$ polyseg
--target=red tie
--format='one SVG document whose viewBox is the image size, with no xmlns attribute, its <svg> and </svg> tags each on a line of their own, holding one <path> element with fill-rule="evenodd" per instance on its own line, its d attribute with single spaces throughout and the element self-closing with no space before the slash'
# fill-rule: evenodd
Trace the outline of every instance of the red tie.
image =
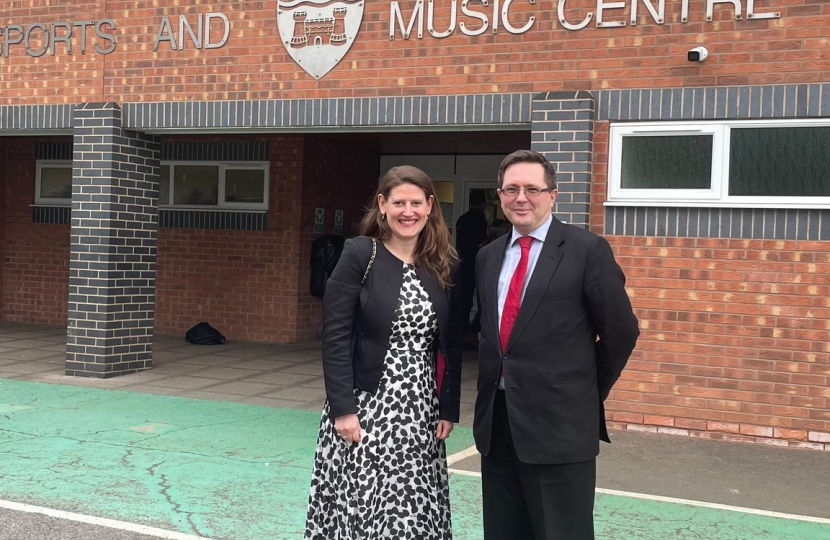
<svg viewBox="0 0 830 540">
<path fill-rule="evenodd" d="M 503 351 L 505 350 L 513 325 L 518 314 L 521 302 L 522 290 L 523 285 L 527 271 L 530 248 L 533 238 L 529 236 L 522 236 L 517 239 L 521 249 L 521 256 L 518 264 L 511 279 L 502 312 L 500 327 L 500 339 Z"/>
</svg>

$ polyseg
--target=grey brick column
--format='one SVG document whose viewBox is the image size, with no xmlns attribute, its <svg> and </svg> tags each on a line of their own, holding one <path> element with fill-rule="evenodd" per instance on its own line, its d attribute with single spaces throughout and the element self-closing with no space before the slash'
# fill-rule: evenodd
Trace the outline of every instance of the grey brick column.
<svg viewBox="0 0 830 540">
<path fill-rule="evenodd" d="M 71 219 L 71 243 L 67 338 L 66 375 L 106 378 L 151 368 L 152 363 L 158 216 L 158 184 L 160 143 L 157 137 L 123 130 L 121 109 L 114 103 L 87 103 L 77 107 L 74 112 L 73 173 Z"/>
<path fill-rule="evenodd" d="M 588 229 L 589 221 L 595 100 L 588 91 L 577 92 L 549 92 L 535 95 L 532 102 L 531 123 L 531 148 L 543 154 L 555 165 L 557 173 L 558 195 L 554 213 L 560 220 Z"/>
</svg>

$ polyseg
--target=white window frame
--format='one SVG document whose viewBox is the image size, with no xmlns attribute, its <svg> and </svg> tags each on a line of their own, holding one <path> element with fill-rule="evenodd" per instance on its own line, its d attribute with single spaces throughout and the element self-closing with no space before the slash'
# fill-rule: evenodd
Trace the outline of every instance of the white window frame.
<svg viewBox="0 0 830 540">
<path fill-rule="evenodd" d="M 74 162 L 65 160 L 37 160 L 36 165 L 35 190 L 35 205 L 62 206 L 71 206 L 71 194 L 69 198 L 41 197 L 42 177 L 42 170 L 45 168 L 68 168 L 71 170 Z"/>
<path fill-rule="evenodd" d="M 170 181 L 169 198 L 166 202 L 159 200 L 159 206 L 164 209 L 189 209 L 207 211 L 227 210 L 244 211 L 267 211 L 269 199 L 270 162 L 231 162 L 209 161 L 162 161 L 161 166 L 170 166 Z M 216 205 L 196 204 L 172 204 L 175 196 L 174 191 L 175 165 L 212 166 L 218 167 L 218 187 L 219 197 Z M 263 197 L 263 203 L 242 203 L 225 200 L 225 174 L 228 169 L 237 170 L 262 170 L 264 174 Z"/>
<path fill-rule="evenodd" d="M 735 196 L 729 196 L 729 181 L 731 129 L 770 127 L 830 127 L 830 119 L 804 119 L 800 120 L 755 120 L 733 121 L 655 122 L 617 123 L 610 126 L 608 169 L 608 196 L 605 206 L 719 207 L 740 208 L 789 208 L 820 209 L 830 207 L 830 197 Z M 712 174 L 710 190 L 622 189 L 621 184 L 622 142 L 625 137 L 673 135 L 696 135 L 713 134 Z"/>
</svg>

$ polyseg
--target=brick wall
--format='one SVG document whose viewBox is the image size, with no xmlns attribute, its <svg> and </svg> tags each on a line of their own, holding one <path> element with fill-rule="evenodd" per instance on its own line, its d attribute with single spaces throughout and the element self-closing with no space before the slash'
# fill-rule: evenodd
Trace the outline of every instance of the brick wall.
<svg viewBox="0 0 830 540">
<path fill-rule="evenodd" d="M 79 105 L 74 112 L 71 231 L 69 265 L 69 287 L 67 323 L 66 374 L 102 378 L 131 373 L 152 367 L 158 218 L 158 186 L 160 147 L 158 136 L 123 130 L 121 109 L 117 104 L 100 102 Z"/>
<path fill-rule="evenodd" d="M 823 449 L 830 438 L 830 242 L 646 236 L 608 236 L 627 278 L 627 288 L 643 332 L 628 366 L 606 404 L 607 416 L 617 427 L 711 438 Z M 595 166 L 592 188 L 592 230 L 602 233 L 607 172 L 609 122 L 598 122 L 595 134 Z"/>
<path fill-rule="evenodd" d="M 534 97 L 534 109 L 531 129 L 532 133 L 531 149 L 541 153 L 554 165 L 556 172 L 557 195 L 555 213 L 557 218 L 571 224 L 586 228 L 589 224 L 589 208 L 587 203 L 590 197 L 592 161 L 593 122 L 595 115 L 595 100 L 589 92 L 549 92 L 539 94 Z"/>
<path fill-rule="evenodd" d="M 286 342 L 318 340 L 320 327 L 319 300 L 310 295 L 308 261 L 313 233 L 313 209 L 322 204 L 327 216 L 324 233 L 333 233 L 334 210 L 345 210 L 344 233 L 355 234 L 363 209 L 377 183 L 379 155 L 373 150 L 349 146 L 347 140 L 333 142 L 307 136 L 311 157 L 304 166 L 303 136 L 234 137 L 234 141 L 268 140 L 271 147 L 269 189 L 270 206 L 267 231 L 249 231 L 183 228 L 159 228 L 155 328 L 159 332 L 181 334 L 198 321 L 206 320 L 221 330 L 228 338 Z M 57 324 L 66 324 L 69 268 L 69 225 L 32 224 L 30 205 L 34 197 L 34 143 L 45 138 L 7 138 L 0 141 L 9 147 L 9 160 L 3 160 L 8 196 L 3 199 L 9 208 L 4 214 L 6 254 L 2 283 L 4 320 Z M 193 141 L 228 140 L 220 136 L 187 136 L 179 139 Z"/>
<path fill-rule="evenodd" d="M 741 2 L 742 20 L 735 20 L 732 4 L 716 4 L 713 22 L 705 22 L 705 0 L 689 0 L 689 22 L 680 22 L 681 2 L 666 2 L 666 24 L 656 24 L 640 3 L 638 25 L 597 29 L 595 0 L 568 0 L 565 16 L 573 24 L 593 12 L 591 24 L 578 31 L 565 30 L 558 21 L 557 2 L 534 3 L 514 2 L 510 8 L 512 24 L 520 26 L 533 14 L 537 19 L 529 32 L 515 36 L 501 27 L 496 35 L 489 29 L 482 35 L 470 38 L 457 29 L 447 38 L 437 40 L 424 29 L 424 39 L 417 39 L 417 30 L 407 39 L 390 39 L 390 2 L 367 2 L 358 36 L 342 62 L 319 82 L 304 72 L 286 53 L 277 27 L 276 3 L 251 0 L 205 4 L 185 1 L 157 6 L 137 1 L 56 3 L 37 0 L 6 5 L 3 21 L 26 25 L 36 22 L 115 19 L 118 44 L 110 55 L 97 54 L 92 43 L 107 47 L 110 42 L 96 38 L 93 26 L 87 29 L 87 52 L 81 55 L 77 28 L 71 56 L 60 42 L 55 55 L 28 57 L 22 44 L 10 46 L 8 58 L 0 58 L 5 76 L 0 84 L 0 103 L 72 103 L 108 100 L 119 102 L 258 99 L 279 98 L 553 91 L 610 88 L 704 86 L 819 82 L 826 79 L 830 66 L 825 56 L 830 11 L 812 0 L 756 2 L 756 13 L 781 12 L 781 19 L 746 19 L 746 1 Z M 232 27 L 227 43 L 221 48 L 199 49 L 187 39 L 180 51 L 165 42 L 152 49 L 163 16 L 168 15 L 178 37 L 178 15 L 185 15 L 195 29 L 198 15 L 210 12 L 225 13 Z M 435 28 L 440 31 L 449 28 L 450 2 L 436 2 Z M 703 43 L 711 53 L 705 63 L 688 63 L 686 51 Z M 631 1 L 623 9 L 606 10 L 605 21 L 627 21 L 630 17 Z M 412 0 L 400 1 L 404 18 L 408 20 L 416 3 Z M 477 29 L 478 21 L 459 13 L 458 22 Z"/>
<path fill-rule="evenodd" d="M 268 231 L 160 228 L 156 325 L 157 331 L 182 334 L 196 322 L 207 320 L 229 338 L 285 342 L 300 342 L 320 339 L 320 301 L 310 295 L 308 261 L 314 233 L 314 208 L 323 206 L 326 218 L 324 234 L 333 233 L 335 209 L 345 210 L 344 234 L 355 233 L 364 206 L 376 186 L 378 155 L 370 150 L 349 146 L 347 140 L 332 141 L 312 136 L 270 136 L 271 153 Z M 222 140 L 221 137 L 188 137 L 182 139 L 199 141 Z M 233 140 L 263 140 L 263 137 L 237 137 Z"/>
<path fill-rule="evenodd" d="M 248 231 L 177 228 L 160 228 L 159 235 L 157 285 L 156 326 L 157 332 L 183 334 L 194 324 L 204 320 L 216 327 L 229 339 L 243 339 L 292 342 L 297 340 L 296 318 L 299 293 L 300 222 L 303 145 L 303 136 L 269 136 L 265 137 L 237 137 L 233 140 L 270 140 L 269 214 L 267 231 Z M 222 140 L 222 137 L 184 137 L 183 140 Z"/>
<path fill-rule="evenodd" d="M 606 406 L 614 422 L 646 425 L 651 430 L 737 440 L 763 440 L 774 444 L 776 439 L 791 439 L 805 444 L 827 442 L 820 437 L 830 431 L 830 410 L 828 380 L 830 373 L 830 258 L 829 246 L 811 242 L 616 236 L 609 239 L 628 278 L 627 286 L 643 332 L 634 355 Z"/>
<path fill-rule="evenodd" d="M 324 234 L 334 234 L 334 210 L 344 210 L 343 234 L 347 236 L 358 234 L 363 211 L 377 187 L 379 176 L 378 166 L 380 158 L 378 153 L 372 149 L 350 145 L 347 137 L 334 141 L 308 135 L 305 140 L 305 161 L 303 184 L 302 237 L 300 255 L 300 296 L 298 310 L 299 341 L 319 340 L 321 325 L 321 301 L 309 294 L 310 277 L 308 264 L 311 242 L 319 235 L 314 233 L 314 208 L 321 207 L 325 210 Z"/>
<path fill-rule="evenodd" d="M 319 82 L 308 75 L 287 55 L 277 31 L 274 2 L 212 2 L 209 11 L 227 14 L 233 28 L 227 45 L 218 49 L 198 49 L 189 42 L 175 52 L 166 42 L 154 53 L 152 44 L 162 17 L 168 14 L 178 35 L 177 15 L 186 15 L 192 24 L 208 7 L 185 0 L 179 6 L 154 7 L 135 1 L 101 3 L 76 1 L 66 5 L 38 0 L 7 5 L 5 25 L 64 20 L 115 18 L 119 45 L 110 56 L 93 52 L 94 30 L 87 29 L 87 54 L 67 54 L 59 43 L 57 55 L 27 56 L 22 45 L 13 46 L 8 57 L 1 55 L 0 104 L 264 99 L 550 92 L 583 90 L 700 87 L 715 93 L 751 92 L 747 85 L 827 83 L 830 70 L 826 52 L 830 14 L 824 5 L 807 0 L 756 2 L 756 12 L 781 11 L 781 19 L 745 19 L 736 21 L 730 4 L 717 4 L 713 22 L 704 22 L 705 1 L 689 1 L 689 23 L 680 22 L 680 2 L 666 4 L 666 24 L 656 25 L 641 4 L 637 26 L 596 28 L 596 3 L 591 0 L 569 0 L 565 16 L 573 23 L 594 11 L 592 23 L 578 32 L 561 29 L 554 3 L 513 3 L 510 21 L 520 26 L 532 12 L 537 18 L 532 31 L 518 36 L 501 29 L 471 38 L 456 31 L 446 39 L 389 37 L 389 3 L 367 3 L 358 38 L 342 62 Z M 828 377 L 828 242 L 609 236 L 629 278 L 629 291 L 643 326 L 641 343 L 609 404 L 609 418 L 619 425 L 666 432 L 817 447 L 830 444 Z M 253 232 L 164 228 L 159 232 L 157 330 L 179 333 L 206 317 L 232 338 L 292 341 L 309 338 L 319 322 L 317 300 L 308 296 L 307 269 L 313 210 L 325 193 L 356 206 L 360 197 L 346 182 L 325 184 L 332 168 L 339 179 L 350 169 L 310 161 L 309 154 L 335 155 L 334 163 L 360 162 L 360 152 L 343 152 L 340 145 L 296 136 L 267 136 L 272 142 L 270 230 Z M 67 226 L 31 224 L 33 174 L 31 142 L 8 138 L 2 312 L 3 319 L 64 323 L 69 231 Z M 601 114 L 595 123 L 590 176 L 590 229 L 603 233 L 608 126 Z M 688 63 L 685 52 L 703 43 L 711 53 L 705 63 Z M 447 29 L 449 2 L 436 3 L 435 29 Z M 605 21 L 627 21 L 631 2 L 624 8 L 605 11 Z M 776 94 L 801 96 L 802 88 L 778 86 Z M 400 2 L 406 19 L 413 10 L 414 0 Z M 744 118 L 736 103 L 724 115 Z M 325 205 L 328 231 L 335 206 Z M 433 120 L 423 99 L 420 111 Z M 459 16 L 471 28 L 479 23 Z"/>
<path fill-rule="evenodd" d="M 9 321 L 51 324 L 66 324 L 69 260 L 69 225 L 33 224 L 31 205 L 34 201 L 35 181 L 35 165 L 34 148 L 36 140 L 57 140 L 46 138 L 3 138 L 6 154 L 0 168 L 5 167 L 5 189 L 3 222 L 4 232 L 4 254 L 2 266 L 2 318 Z"/>
</svg>

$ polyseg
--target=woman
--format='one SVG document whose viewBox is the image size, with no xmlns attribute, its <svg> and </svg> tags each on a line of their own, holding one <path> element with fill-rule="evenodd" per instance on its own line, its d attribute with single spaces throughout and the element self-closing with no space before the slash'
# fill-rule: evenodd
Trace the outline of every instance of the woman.
<svg viewBox="0 0 830 540">
<path fill-rule="evenodd" d="M 402 166 L 388 170 L 361 225 L 361 237 L 347 240 L 337 266 L 328 282 L 323 303 L 323 360 L 327 398 L 318 438 L 305 533 L 305 539 L 397 539 L 450 540 L 451 534 L 448 482 L 444 444 L 459 416 L 460 372 L 463 325 L 460 307 L 460 287 L 451 286 L 457 259 L 430 178 L 416 167 Z M 439 395 L 436 388 L 436 353 L 441 350 L 447 360 Z"/>
</svg>

